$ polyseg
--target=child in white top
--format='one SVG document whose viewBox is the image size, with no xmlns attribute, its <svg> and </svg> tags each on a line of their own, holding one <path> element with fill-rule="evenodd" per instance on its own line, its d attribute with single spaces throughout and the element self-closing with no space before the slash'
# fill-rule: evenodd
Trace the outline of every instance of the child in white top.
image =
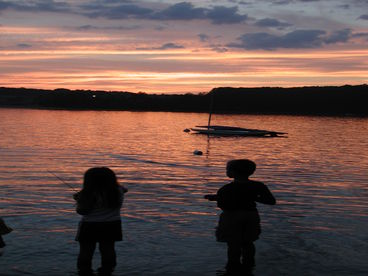
<svg viewBox="0 0 368 276">
<path fill-rule="evenodd" d="M 80 245 L 80 252 L 78 258 L 77 266 L 79 275 L 93 275 L 92 264 L 92 259 L 97 243 L 99 243 L 99 248 L 101 255 L 101 266 L 98 270 L 98 275 L 111 275 L 116 265 L 115 241 L 122 241 L 122 230 L 120 214 L 120 209 L 122 206 L 124 195 L 128 190 L 118 183 L 115 173 L 111 169 L 104 167 L 97 167 L 86 170 L 82 190 L 73 196 L 77 203 L 76 212 L 82 216 L 79 226 L 76 238 Z"/>
</svg>

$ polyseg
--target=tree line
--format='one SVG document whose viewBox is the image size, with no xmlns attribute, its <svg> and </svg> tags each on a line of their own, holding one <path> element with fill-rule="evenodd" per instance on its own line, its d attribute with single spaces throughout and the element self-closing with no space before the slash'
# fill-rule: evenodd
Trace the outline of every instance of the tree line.
<svg viewBox="0 0 368 276">
<path fill-rule="evenodd" d="M 0 107 L 56 109 L 89 110 L 117 110 L 150 111 L 195 112 L 209 112 L 210 108 L 213 113 L 262 114 L 318 115 L 329 115 L 368 116 L 366 105 L 368 101 L 368 85 L 364 85 L 326 86 L 316 86 L 288 88 L 274 87 L 244 88 L 223 87 L 215 88 L 208 93 L 190 94 L 157 94 L 122 92 L 112 92 L 102 91 L 57 89 L 53 90 L 0 87 Z"/>
</svg>

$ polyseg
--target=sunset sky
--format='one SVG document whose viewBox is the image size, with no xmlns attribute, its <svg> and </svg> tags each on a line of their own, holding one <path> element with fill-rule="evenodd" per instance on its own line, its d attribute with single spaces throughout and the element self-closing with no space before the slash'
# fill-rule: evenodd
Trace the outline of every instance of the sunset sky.
<svg viewBox="0 0 368 276">
<path fill-rule="evenodd" d="M 53 89 L 59 88 L 161 93 L 207 92 L 215 87 L 226 86 L 238 87 L 336 85 L 368 83 L 368 0 L 234 0 L 194 1 L 189 2 L 161 0 L 96 0 L 92 1 L 22 0 L 0 1 L 0 86 Z"/>
</svg>

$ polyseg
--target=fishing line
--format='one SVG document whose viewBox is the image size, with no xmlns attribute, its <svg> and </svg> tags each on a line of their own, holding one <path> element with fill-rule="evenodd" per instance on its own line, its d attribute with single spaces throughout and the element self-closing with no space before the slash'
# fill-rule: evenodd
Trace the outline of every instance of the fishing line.
<svg viewBox="0 0 368 276">
<path fill-rule="evenodd" d="M 189 165 L 171 162 L 164 162 L 146 159 L 140 159 L 136 157 L 129 155 L 112 154 L 108 154 L 109 157 L 120 160 L 121 161 L 128 161 L 147 164 L 155 165 L 160 166 L 178 168 L 182 168 L 191 170 L 202 171 L 206 172 L 211 171 L 215 172 L 219 171 L 219 168 L 214 167 L 198 166 Z"/>
<path fill-rule="evenodd" d="M 51 174 L 55 177 L 61 182 L 69 188 L 73 190 L 74 192 L 78 192 L 78 190 L 76 189 L 68 183 L 54 173 L 48 170 L 46 171 Z"/>
</svg>

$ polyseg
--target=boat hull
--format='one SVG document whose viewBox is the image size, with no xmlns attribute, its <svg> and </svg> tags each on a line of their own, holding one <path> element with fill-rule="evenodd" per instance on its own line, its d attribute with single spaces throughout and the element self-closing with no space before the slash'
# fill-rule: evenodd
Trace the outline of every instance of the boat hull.
<svg viewBox="0 0 368 276">
<path fill-rule="evenodd" d="M 218 136 L 242 136 L 265 137 L 283 137 L 281 136 L 287 133 L 280 132 L 252 129 L 247 129 L 238 127 L 222 126 L 209 126 L 211 127 L 203 126 L 198 126 L 194 128 L 189 129 L 193 132 L 197 134 L 202 134 Z"/>
</svg>

